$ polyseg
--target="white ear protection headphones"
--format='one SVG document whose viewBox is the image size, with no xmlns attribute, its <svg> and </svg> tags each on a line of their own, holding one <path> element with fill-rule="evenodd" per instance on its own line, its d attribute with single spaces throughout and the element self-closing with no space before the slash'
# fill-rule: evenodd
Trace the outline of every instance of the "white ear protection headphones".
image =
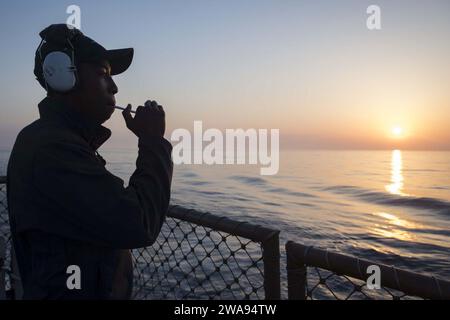
<svg viewBox="0 0 450 320">
<path fill-rule="evenodd" d="M 75 65 L 74 52 L 74 48 L 70 39 L 67 37 L 67 42 L 71 48 L 65 48 L 60 51 L 55 51 L 51 52 L 45 56 L 44 60 L 41 52 L 42 45 L 47 42 L 44 38 L 38 48 L 39 55 L 41 60 L 43 78 L 45 82 L 47 92 L 49 91 L 49 87 L 56 92 L 65 93 L 74 89 L 77 83 L 77 70 Z"/>
</svg>

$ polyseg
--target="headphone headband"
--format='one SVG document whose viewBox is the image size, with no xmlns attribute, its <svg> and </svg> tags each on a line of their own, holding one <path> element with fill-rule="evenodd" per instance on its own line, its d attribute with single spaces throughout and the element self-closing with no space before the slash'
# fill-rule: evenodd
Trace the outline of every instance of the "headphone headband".
<svg viewBox="0 0 450 320">
<path fill-rule="evenodd" d="M 75 28 L 70 28 L 65 24 L 59 24 L 55 25 L 51 25 L 39 33 L 40 37 L 44 40 L 56 45 L 65 46 L 69 40 L 71 42 L 75 41 L 78 36 L 82 36 L 83 34 L 81 31 Z"/>
</svg>

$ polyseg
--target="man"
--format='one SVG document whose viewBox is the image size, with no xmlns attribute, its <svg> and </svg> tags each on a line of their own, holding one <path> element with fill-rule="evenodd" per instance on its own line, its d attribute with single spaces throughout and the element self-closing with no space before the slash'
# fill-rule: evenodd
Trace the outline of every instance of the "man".
<svg viewBox="0 0 450 320">
<path fill-rule="evenodd" d="M 111 135 L 110 130 L 100 125 L 113 114 L 118 89 L 111 76 L 124 72 L 131 64 L 134 49 L 107 50 L 77 30 L 62 24 L 48 27 L 40 33 L 43 40 L 36 53 L 34 73 L 48 95 L 39 105 L 40 119 L 25 127 L 18 135 L 8 164 L 7 191 L 12 238 L 24 291 L 24 299 L 129 299 L 132 288 L 132 263 L 129 249 L 152 245 L 159 233 L 168 209 L 173 166 L 171 159 L 171 144 L 163 138 L 165 130 L 165 116 L 163 108 L 153 101 L 147 101 L 144 106 L 139 106 L 132 118 L 130 104 L 123 113 L 126 125 L 138 138 L 139 151 L 135 171 L 130 178 L 128 187 L 124 188 L 123 181 L 106 170 L 104 161 L 96 151 Z M 80 271 L 80 286 L 72 276 L 76 270 Z"/>
</svg>

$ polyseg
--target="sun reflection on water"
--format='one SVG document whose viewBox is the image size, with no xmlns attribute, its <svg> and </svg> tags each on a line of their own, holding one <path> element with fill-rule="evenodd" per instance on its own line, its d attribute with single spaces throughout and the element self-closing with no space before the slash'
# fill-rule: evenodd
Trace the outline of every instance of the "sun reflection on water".
<svg viewBox="0 0 450 320">
<path fill-rule="evenodd" d="M 372 228 L 372 232 L 377 235 L 387 238 L 393 238 L 405 241 L 410 241 L 415 237 L 407 229 L 416 229 L 422 227 L 416 224 L 400 218 L 393 214 L 384 212 L 374 212 L 375 215 L 384 219 L 386 223 L 382 224 L 376 224 L 374 228 Z"/>
<path fill-rule="evenodd" d="M 402 158 L 402 154 L 400 150 L 392 150 L 391 167 L 391 184 L 385 186 L 386 190 L 390 193 L 396 195 L 408 195 L 403 192 L 404 180 L 402 172 L 402 165 L 403 167 Z"/>
</svg>

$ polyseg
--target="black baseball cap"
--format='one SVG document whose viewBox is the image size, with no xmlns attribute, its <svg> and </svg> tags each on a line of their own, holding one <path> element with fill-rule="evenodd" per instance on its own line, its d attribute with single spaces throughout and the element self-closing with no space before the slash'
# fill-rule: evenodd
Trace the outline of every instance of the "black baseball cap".
<svg viewBox="0 0 450 320">
<path fill-rule="evenodd" d="M 90 38 L 86 36 L 79 30 L 72 26 L 65 24 L 52 24 L 40 32 L 39 34 L 43 41 L 40 47 L 36 52 L 34 73 L 39 80 L 42 76 L 42 59 L 51 52 L 62 50 L 72 51 L 69 42 L 73 45 L 74 50 L 75 64 L 82 62 L 90 62 L 95 63 L 104 60 L 108 61 L 111 67 L 111 75 L 117 75 L 122 73 L 128 69 L 132 62 L 134 53 L 133 48 L 125 48 L 108 50 Z"/>
</svg>

